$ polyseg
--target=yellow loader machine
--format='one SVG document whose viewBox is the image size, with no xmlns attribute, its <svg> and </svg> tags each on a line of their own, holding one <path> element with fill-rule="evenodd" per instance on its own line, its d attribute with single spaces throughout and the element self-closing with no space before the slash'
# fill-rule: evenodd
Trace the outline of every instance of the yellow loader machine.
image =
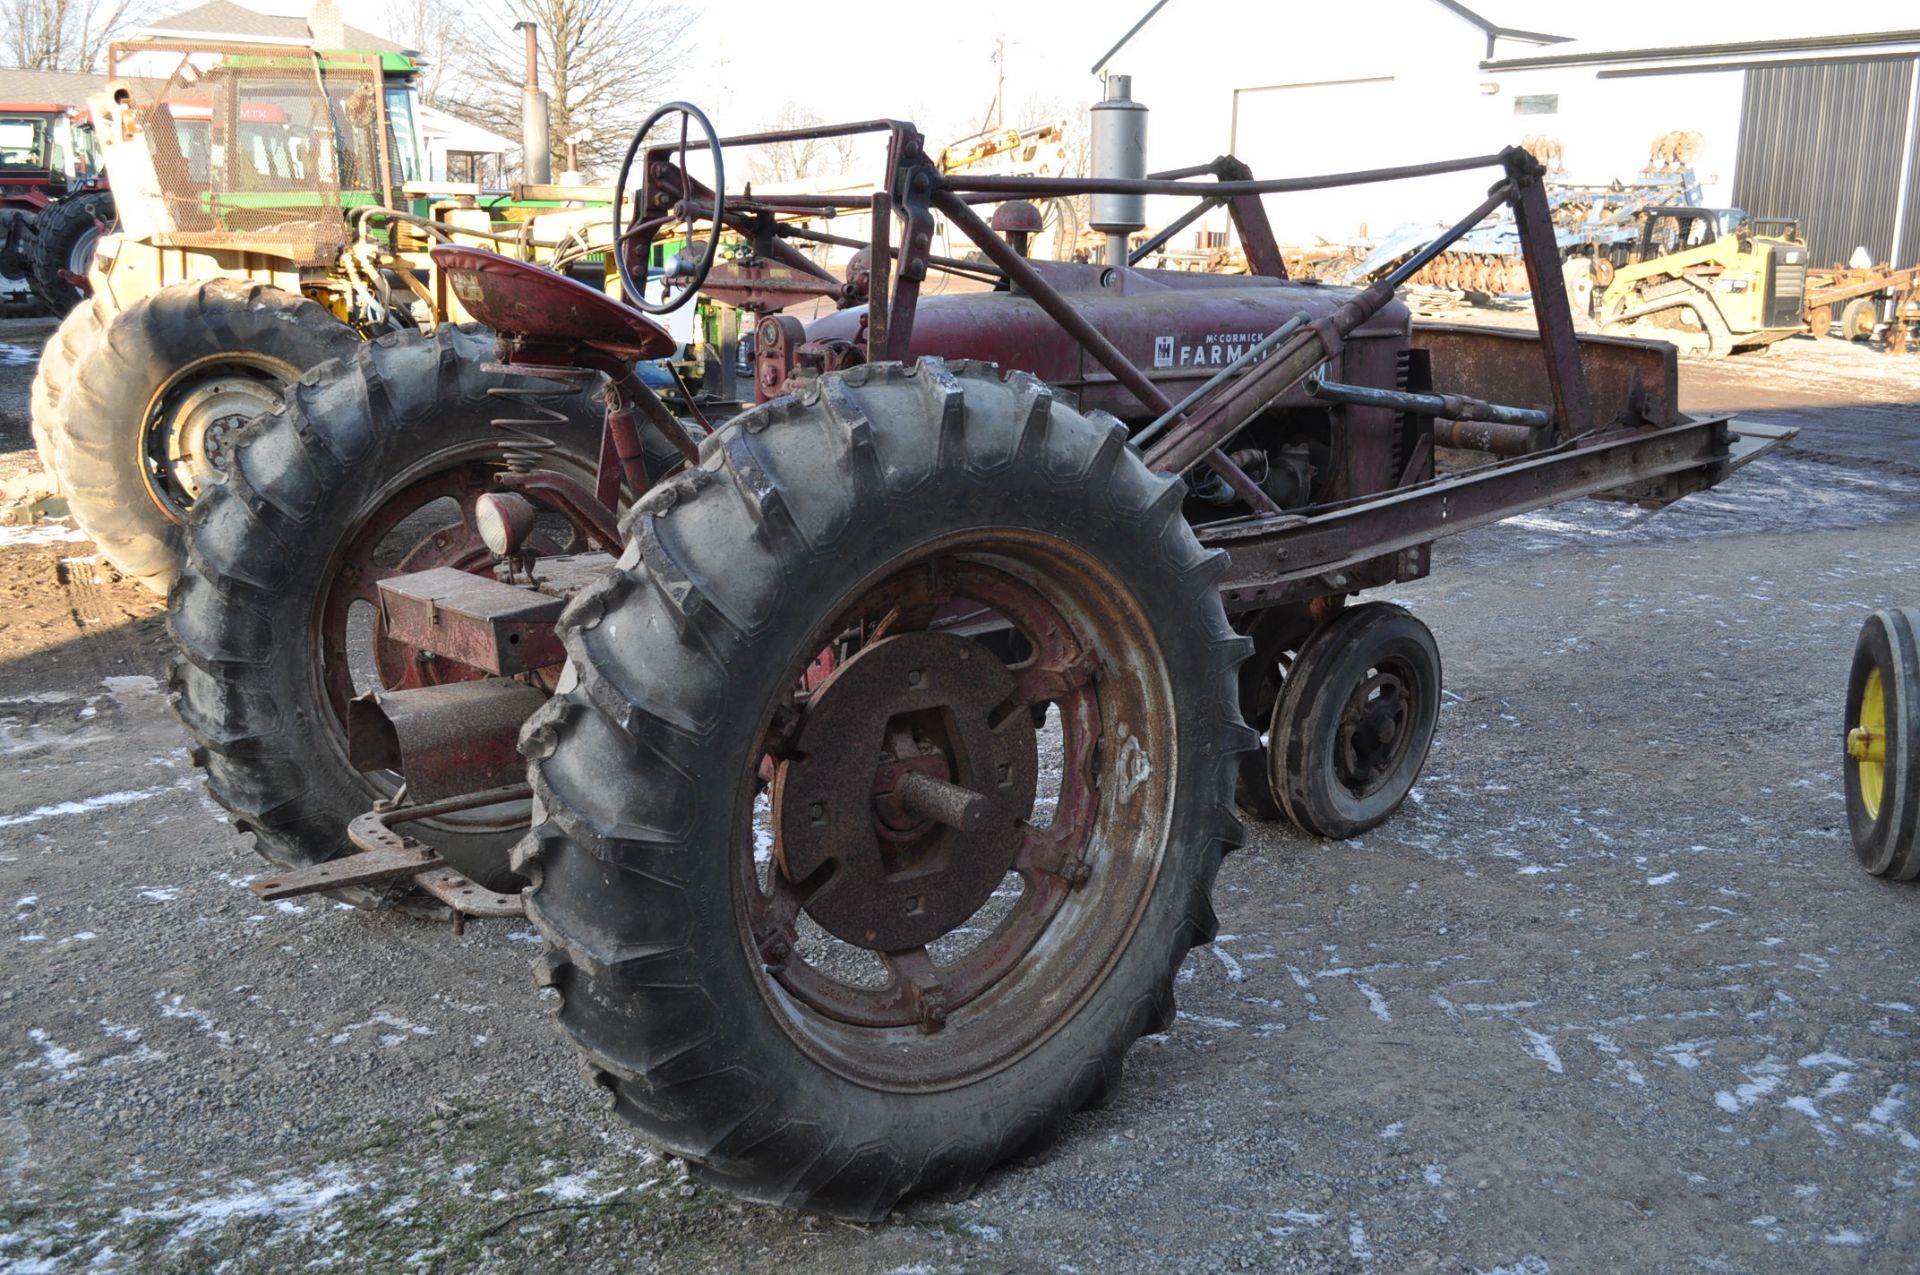
<svg viewBox="0 0 1920 1275">
<path fill-rule="evenodd" d="M 1635 261 L 1617 267 L 1598 304 L 1598 320 L 1608 329 L 1638 322 L 1704 337 L 1707 354 L 1716 357 L 1768 345 L 1804 331 L 1808 252 L 1796 222 L 1784 219 L 1752 219 L 1740 210 L 1669 206 L 1646 209 Z"/>
</svg>

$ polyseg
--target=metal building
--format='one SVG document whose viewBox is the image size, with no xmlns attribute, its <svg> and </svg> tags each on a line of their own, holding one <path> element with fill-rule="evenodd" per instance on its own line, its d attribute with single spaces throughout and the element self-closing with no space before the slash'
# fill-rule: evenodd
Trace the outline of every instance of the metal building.
<svg viewBox="0 0 1920 1275">
<path fill-rule="evenodd" d="M 1920 261 L 1920 214 L 1920 131 L 1916 131 L 1916 63 L 1914 59 L 1876 60 L 1864 59 L 1759 67 L 1745 71 L 1734 203 L 1760 216 L 1789 215 L 1801 217 L 1815 262 L 1844 261 L 1856 246 L 1865 246 L 1873 257 L 1896 256 L 1902 265 Z"/>
<path fill-rule="evenodd" d="M 1533 137 L 1553 143 L 1563 154 L 1567 176 L 1583 183 L 1631 178 L 1647 166 L 1656 142 L 1683 135 L 1707 204 L 1802 221 L 1817 263 L 1844 262 L 1860 247 L 1876 261 L 1920 265 L 1920 5 L 1914 0 L 1824 0 L 1818 5 L 1672 8 L 1649 28 L 1593 6 L 1521 4 L 1513 0 L 1347 0 L 1339 6 L 1254 6 L 1238 17 L 1237 39 L 1210 46 L 1207 59 L 1192 57 L 1192 29 L 1211 12 L 1200 0 L 1137 1 L 1143 14 L 1101 43 L 1100 69 L 1132 74 L 1135 95 L 1154 109 L 1151 163 L 1156 167 L 1191 163 L 1231 149 L 1263 176 L 1311 174 L 1486 152 Z M 1442 223 L 1472 204 L 1485 178 L 1468 175 L 1268 201 L 1276 231 L 1291 244 L 1365 242 L 1399 223 Z M 1309 61 L 1273 59 L 1278 47 L 1314 50 Z M 1550 22 L 1560 35 L 1516 29 Z"/>
<path fill-rule="evenodd" d="M 1873 260 L 1920 265 L 1920 29 L 1795 36 L 1730 43 L 1613 50 L 1572 47 L 1482 64 L 1485 72 L 1530 93 L 1547 81 L 1583 81 L 1618 99 L 1653 95 L 1671 103 L 1677 128 L 1696 116 L 1722 122 L 1712 140 L 1731 161 L 1731 181 L 1720 183 L 1720 198 L 1757 216 L 1799 218 L 1817 263 L 1845 262 L 1860 248 Z"/>
</svg>

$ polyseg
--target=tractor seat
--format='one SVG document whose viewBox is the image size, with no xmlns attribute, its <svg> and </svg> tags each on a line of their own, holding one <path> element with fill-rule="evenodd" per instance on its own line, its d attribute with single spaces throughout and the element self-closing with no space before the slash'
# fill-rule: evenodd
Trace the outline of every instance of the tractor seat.
<svg viewBox="0 0 1920 1275">
<path fill-rule="evenodd" d="M 675 353 L 676 343 L 666 329 L 649 317 L 602 292 L 549 269 L 465 245 L 439 244 L 430 249 L 433 262 L 445 275 L 453 293 L 477 321 L 536 350 L 576 350 L 579 346 L 626 363 L 665 358 Z"/>
</svg>

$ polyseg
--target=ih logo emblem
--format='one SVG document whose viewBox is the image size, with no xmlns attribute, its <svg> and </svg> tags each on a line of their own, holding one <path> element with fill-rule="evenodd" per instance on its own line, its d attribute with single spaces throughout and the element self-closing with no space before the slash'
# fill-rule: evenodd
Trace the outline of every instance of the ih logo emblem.
<svg viewBox="0 0 1920 1275">
<path fill-rule="evenodd" d="M 1174 340 L 1171 335 L 1155 337 L 1154 364 L 1155 368 L 1166 368 L 1173 366 L 1174 356 Z"/>
</svg>

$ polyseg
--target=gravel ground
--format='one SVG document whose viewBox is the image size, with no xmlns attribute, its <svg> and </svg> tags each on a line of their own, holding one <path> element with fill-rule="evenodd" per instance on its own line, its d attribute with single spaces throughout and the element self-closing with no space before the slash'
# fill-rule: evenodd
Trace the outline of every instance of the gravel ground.
<svg viewBox="0 0 1920 1275">
<path fill-rule="evenodd" d="M 687 1182 L 595 1106 L 526 972 L 534 936 L 517 923 L 446 928 L 312 900 L 261 905 L 244 886 L 259 866 L 203 795 L 157 681 L 165 649 L 156 606 L 55 532 L 0 530 L 0 886 L 0 1271 L 529 1270 L 880 1272 L 1133 1271 L 1910 1271 L 1920 1265 L 1920 975 L 1920 890 L 1870 879 L 1852 861 L 1839 783 L 1838 722 L 1853 634 L 1867 610 L 1920 599 L 1920 363 L 1812 343 L 1755 364 L 1685 368 L 1695 406 L 1757 407 L 1807 430 L 1794 448 L 1657 517 L 1594 503 L 1559 508 L 1443 546 L 1432 579 L 1394 592 L 1435 628 L 1448 671 L 1439 739 L 1413 802 L 1374 835 L 1331 844 L 1260 825 L 1219 877 L 1220 940 L 1186 963 L 1175 1027 L 1135 1049 L 1117 1101 L 1076 1118 L 1053 1150 L 997 1174 L 969 1200 L 916 1203 L 883 1225 L 855 1228 L 737 1204 Z M 0 358 L 0 447 L 19 448 L 9 410 L 30 368 Z"/>
</svg>

